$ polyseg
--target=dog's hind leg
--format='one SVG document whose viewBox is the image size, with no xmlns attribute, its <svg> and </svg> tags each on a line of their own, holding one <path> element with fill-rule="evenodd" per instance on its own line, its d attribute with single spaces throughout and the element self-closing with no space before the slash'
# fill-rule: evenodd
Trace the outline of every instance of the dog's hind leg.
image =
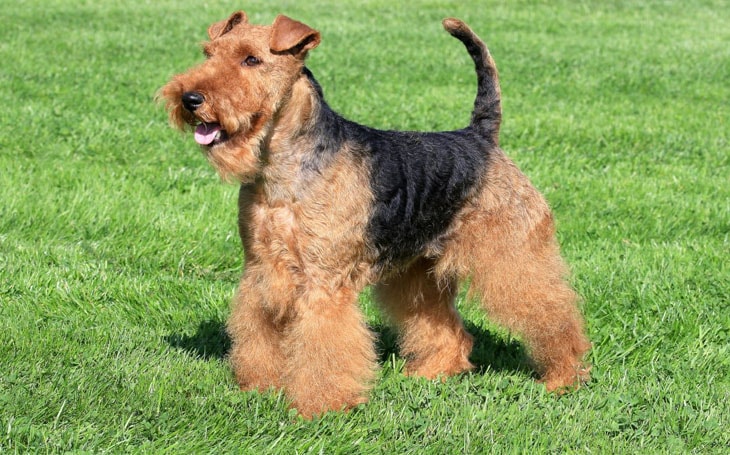
<svg viewBox="0 0 730 455">
<path fill-rule="evenodd" d="M 545 201 L 513 164 L 502 155 L 495 155 L 484 187 L 472 206 L 460 219 L 460 225 L 454 239 L 445 249 L 451 268 L 471 277 L 471 293 L 477 297 L 493 321 L 506 327 L 520 337 L 526 344 L 539 374 L 549 390 L 577 385 L 588 379 L 588 370 L 581 361 L 591 346 L 585 334 L 583 319 L 578 307 L 578 297 L 566 281 L 567 269 L 559 253 L 553 218 Z"/>
<path fill-rule="evenodd" d="M 454 306 L 455 297 L 458 291 L 458 282 L 454 279 L 437 280 L 432 271 L 432 261 L 420 258 L 405 271 L 390 277 L 375 287 L 376 296 L 381 306 L 399 331 L 399 343 L 401 354 L 407 359 L 406 370 L 407 374 L 434 378 L 440 375 L 447 376 L 463 372 L 473 367 L 468 359 L 473 343 L 472 337 L 464 329 L 461 319 Z"/>
</svg>

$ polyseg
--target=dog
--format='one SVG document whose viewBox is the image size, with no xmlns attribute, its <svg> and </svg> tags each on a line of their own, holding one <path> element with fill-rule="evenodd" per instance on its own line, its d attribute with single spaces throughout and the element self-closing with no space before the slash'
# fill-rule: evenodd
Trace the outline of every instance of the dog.
<svg viewBox="0 0 730 455">
<path fill-rule="evenodd" d="M 398 331 L 400 352 L 406 360 L 405 374 L 430 378 L 446 377 L 473 369 L 469 357 L 473 343 L 454 305 L 461 284 L 469 283 L 470 296 L 479 301 L 490 319 L 517 334 L 525 344 L 540 379 L 550 391 L 577 387 L 590 378 L 583 359 L 590 348 L 576 294 L 566 281 L 567 270 L 559 252 L 553 217 L 544 198 L 499 147 L 501 97 L 496 66 L 486 46 L 463 21 L 449 17 L 442 22 L 445 29 L 463 44 L 476 65 L 477 93 L 469 125 L 457 131 L 435 132 L 382 131 L 347 120 L 328 107 L 321 87 L 305 64 L 307 53 L 321 44 L 319 31 L 280 14 L 270 26 L 251 25 L 242 11 L 209 26 L 204 63 L 174 77 L 159 91 L 174 126 L 192 131 L 201 150 L 223 179 L 240 183 L 238 225 L 245 255 L 245 267 L 226 328 L 231 339 L 230 361 L 241 390 L 281 389 L 301 415 L 310 418 L 332 410 L 346 410 L 365 402 L 378 368 L 373 336 L 357 304 L 358 293 L 370 285 L 381 308 Z"/>
</svg>

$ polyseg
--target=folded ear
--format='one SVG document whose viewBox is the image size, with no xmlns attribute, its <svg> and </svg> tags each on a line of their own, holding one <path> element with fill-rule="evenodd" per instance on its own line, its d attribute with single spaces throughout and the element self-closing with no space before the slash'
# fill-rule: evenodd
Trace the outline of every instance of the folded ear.
<svg viewBox="0 0 730 455">
<path fill-rule="evenodd" d="M 208 29 L 208 34 L 210 39 L 213 40 L 229 32 L 237 25 L 241 23 L 247 23 L 248 21 L 246 14 L 242 11 L 239 11 L 232 14 L 228 19 L 212 24 Z"/>
<path fill-rule="evenodd" d="M 307 51 L 316 47 L 320 42 L 320 36 L 319 32 L 302 23 L 289 18 L 283 15 L 278 15 L 274 21 L 269 45 L 272 52 L 290 52 L 296 55 L 305 55 Z"/>
</svg>

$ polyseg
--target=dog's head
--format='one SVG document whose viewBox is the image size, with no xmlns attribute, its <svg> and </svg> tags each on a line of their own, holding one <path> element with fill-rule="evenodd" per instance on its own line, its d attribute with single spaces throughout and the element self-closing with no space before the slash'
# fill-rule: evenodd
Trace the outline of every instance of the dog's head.
<svg viewBox="0 0 730 455">
<path fill-rule="evenodd" d="M 249 25 L 245 12 L 238 11 L 227 19 L 213 24 L 208 29 L 209 41 L 202 46 L 207 61 L 175 77 L 161 89 L 158 96 L 164 100 L 172 124 L 179 128 L 193 130 L 196 141 L 222 177 L 245 181 L 254 176 L 260 168 L 261 146 L 272 129 L 278 110 L 290 95 L 291 87 L 301 75 L 306 54 L 320 43 L 320 33 L 302 23 L 279 14 L 271 26 Z"/>
</svg>

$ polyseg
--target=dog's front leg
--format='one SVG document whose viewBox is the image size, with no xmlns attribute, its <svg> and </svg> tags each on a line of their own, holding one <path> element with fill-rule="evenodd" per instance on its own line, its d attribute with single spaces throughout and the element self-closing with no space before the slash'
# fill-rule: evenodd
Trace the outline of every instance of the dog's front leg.
<svg viewBox="0 0 730 455">
<path fill-rule="evenodd" d="M 367 401 L 367 393 L 375 376 L 376 364 L 373 335 L 367 327 L 357 304 L 357 290 L 345 288 L 329 289 L 322 287 L 308 287 L 296 304 L 295 315 L 286 331 L 283 347 L 286 363 L 283 379 L 284 390 L 300 414 L 307 418 L 332 410 L 345 410 Z"/>
<path fill-rule="evenodd" d="M 284 361 L 282 350 L 283 331 L 286 315 L 272 311 L 272 302 L 267 302 L 261 288 L 262 280 L 257 267 L 253 265 L 248 267 L 241 281 L 233 303 L 232 313 L 228 321 L 227 330 L 232 342 L 230 361 L 237 380 L 242 390 L 252 390 L 265 391 L 271 388 L 280 388 Z"/>
</svg>

